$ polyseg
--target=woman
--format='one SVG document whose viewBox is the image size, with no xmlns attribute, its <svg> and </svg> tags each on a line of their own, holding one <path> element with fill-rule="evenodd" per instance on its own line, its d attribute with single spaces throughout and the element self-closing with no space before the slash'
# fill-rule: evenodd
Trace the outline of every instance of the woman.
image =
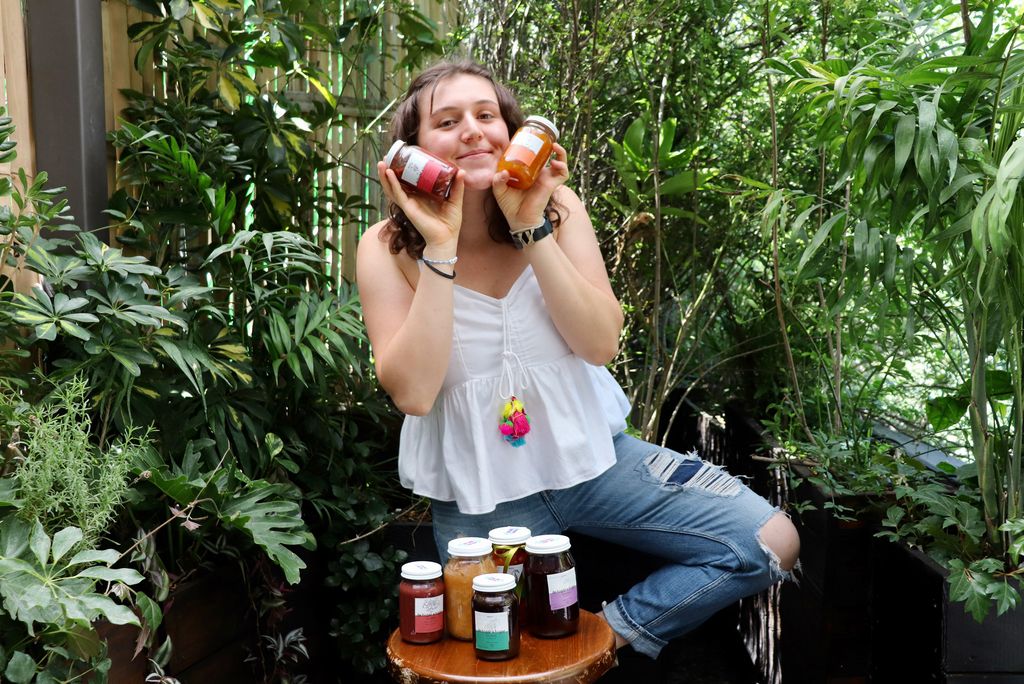
<svg viewBox="0 0 1024 684">
<path fill-rule="evenodd" d="M 399 467 L 402 484 L 431 499 L 435 538 L 443 558 L 450 538 L 486 535 L 491 528 L 511 524 L 529 527 L 537 535 L 570 529 L 669 559 L 670 563 L 607 605 L 602 614 L 616 634 L 617 643 L 655 658 L 667 641 L 696 627 L 722 607 L 784 578 L 796 562 L 799 540 L 788 518 L 716 466 L 638 440 L 623 433 L 629 402 L 604 366 L 615 356 L 624 316 L 611 287 L 591 222 L 578 196 L 563 185 L 568 176 L 565 149 L 556 144 L 551 162 L 528 191 L 508 187 L 508 172 L 497 172 L 497 161 L 524 118 L 513 96 L 482 67 L 470 62 L 441 62 L 414 79 L 392 122 L 391 135 L 453 162 L 460 169 L 447 202 L 406 192 L 382 161 L 377 169 L 392 216 L 370 228 L 360 241 L 356 273 L 379 381 L 406 417 L 401 436 Z M 498 426 L 517 400 L 529 418 L 529 432 L 521 439 Z"/>
</svg>

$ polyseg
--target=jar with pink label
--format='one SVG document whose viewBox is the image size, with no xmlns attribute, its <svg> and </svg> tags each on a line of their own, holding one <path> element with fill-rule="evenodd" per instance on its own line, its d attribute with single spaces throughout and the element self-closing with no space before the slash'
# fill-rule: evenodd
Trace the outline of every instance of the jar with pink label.
<svg viewBox="0 0 1024 684">
<path fill-rule="evenodd" d="M 571 635 L 577 631 L 579 622 L 579 609 L 575 565 L 570 549 L 570 540 L 565 535 L 542 535 L 529 538 L 525 546 L 528 555 L 526 569 L 529 631 L 536 637 L 553 638 Z"/>
<path fill-rule="evenodd" d="M 401 638 L 405 641 L 418 644 L 432 643 L 441 639 L 444 635 L 444 600 L 445 586 L 442 577 L 442 568 L 438 563 L 427 561 L 415 561 L 403 565 L 401 569 L 401 580 L 399 588 L 399 609 Z"/>
<path fill-rule="evenodd" d="M 401 140 L 396 140 L 385 157 L 384 162 L 395 174 L 400 183 L 406 191 L 422 193 L 442 201 L 447 199 L 451 192 L 458 169 L 455 165 L 436 156 L 417 146 L 409 144 Z"/>
</svg>

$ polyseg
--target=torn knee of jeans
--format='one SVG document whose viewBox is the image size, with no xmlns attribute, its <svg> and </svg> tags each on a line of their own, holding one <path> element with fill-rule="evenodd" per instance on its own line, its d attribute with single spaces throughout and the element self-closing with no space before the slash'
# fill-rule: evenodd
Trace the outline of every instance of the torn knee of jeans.
<svg viewBox="0 0 1024 684">
<path fill-rule="evenodd" d="M 792 581 L 794 584 L 799 585 L 799 577 L 802 567 L 799 558 L 796 562 L 792 569 L 788 571 L 784 569 L 778 556 L 772 548 L 762 540 L 758 533 L 757 541 L 760 547 L 768 559 L 769 563 L 768 567 L 770 576 L 773 581 Z"/>
<path fill-rule="evenodd" d="M 680 459 L 672 452 L 660 451 L 647 457 L 644 461 L 649 476 L 662 485 L 698 490 L 725 497 L 737 496 L 741 490 L 741 482 L 721 467 L 701 460 L 694 450 Z"/>
</svg>

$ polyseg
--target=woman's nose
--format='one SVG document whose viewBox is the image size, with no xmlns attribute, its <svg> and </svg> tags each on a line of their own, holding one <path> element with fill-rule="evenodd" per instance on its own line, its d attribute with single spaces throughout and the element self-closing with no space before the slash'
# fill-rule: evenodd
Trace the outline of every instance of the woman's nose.
<svg viewBox="0 0 1024 684">
<path fill-rule="evenodd" d="M 462 133 L 462 139 L 467 142 L 478 139 L 482 136 L 482 132 L 475 120 L 471 118 L 466 118 L 466 124 Z"/>
</svg>

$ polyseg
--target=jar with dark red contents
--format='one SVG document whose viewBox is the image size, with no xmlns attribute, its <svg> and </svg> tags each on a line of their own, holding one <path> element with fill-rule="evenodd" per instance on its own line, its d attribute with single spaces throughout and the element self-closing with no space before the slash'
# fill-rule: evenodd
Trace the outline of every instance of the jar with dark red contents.
<svg viewBox="0 0 1024 684">
<path fill-rule="evenodd" d="M 427 561 L 417 561 L 404 564 L 401 569 L 402 578 L 399 588 L 400 634 L 404 641 L 417 644 L 424 644 L 436 642 L 444 636 L 444 594 L 445 588 L 440 564 Z"/>
<path fill-rule="evenodd" d="M 579 610 L 575 565 L 570 550 L 570 540 L 565 535 L 542 535 L 529 538 L 525 545 L 528 556 L 526 565 L 527 593 L 529 616 L 529 631 L 537 637 L 553 638 L 571 635 L 578 630 Z"/>
<path fill-rule="evenodd" d="M 515 594 L 515 580 L 512 575 L 505 573 L 491 573 L 477 576 L 473 579 L 473 630 L 475 651 L 478 658 L 491 661 L 506 660 L 519 656 L 520 635 L 518 599 Z"/>
<path fill-rule="evenodd" d="M 516 594 L 519 600 L 520 626 L 525 626 L 527 613 L 527 602 L 525 596 L 525 566 L 527 555 L 525 548 L 525 543 L 532 535 L 530 528 L 515 526 L 507 526 L 490 530 L 488 538 L 493 548 L 492 554 L 498 572 L 513 575 L 516 579 Z"/>
<path fill-rule="evenodd" d="M 396 140 L 384 158 L 385 165 L 393 171 L 401 184 L 407 191 L 425 194 L 442 201 L 447 199 L 451 192 L 458 169 L 455 165 L 436 156 L 417 146 L 409 144 L 401 140 Z"/>
</svg>

